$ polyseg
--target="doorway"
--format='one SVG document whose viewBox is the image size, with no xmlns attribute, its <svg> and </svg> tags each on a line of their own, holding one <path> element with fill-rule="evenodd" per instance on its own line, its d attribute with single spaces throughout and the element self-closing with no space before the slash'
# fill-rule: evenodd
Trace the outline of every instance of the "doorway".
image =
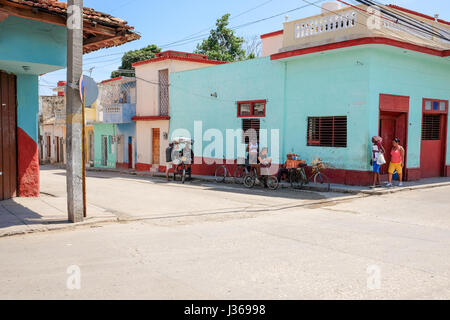
<svg viewBox="0 0 450 320">
<path fill-rule="evenodd" d="M 387 163 L 391 161 L 391 156 L 390 152 L 392 148 L 392 141 L 396 138 L 400 139 L 401 144 L 405 150 L 405 169 L 407 166 L 407 153 L 409 110 L 409 97 L 382 94 L 380 97 L 379 136 L 383 138 L 383 146 L 387 152 L 385 154 Z M 388 165 L 383 165 L 380 172 L 384 179 L 387 179 L 388 169 Z M 407 169 L 404 173 L 405 181 L 407 178 Z"/>
<path fill-rule="evenodd" d="M 131 137 L 128 137 L 128 168 L 131 169 L 133 168 L 133 156 L 134 152 L 133 143 L 133 137 L 129 136 Z"/>
<path fill-rule="evenodd" d="M 16 77 L 14 76 L 0 71 L 0 201 L 3 200 L 9 199 L 17 195 L 17 122 L 16 99 Z"/>
<path fill-rule="evenodd" d="M 55 137 L 55 147 L 56 159 L 56 163 L 60 163 L 60 139 L 59 137 Z"/>
<path fill-rule="evenodd" d="M 152 164 L 157 165 L 161 164 L 160 163 L 160 129 L 158 128 L 153 128 L 152 131 Z"/>
<path fill-rule="evenodd" d="M 102 165 L 103 167 L 107 167 L 108 163 L 108 136 L 102 136 Z"/>
<path fill-rule="evenodd" d="M 440 177 L 445 174 L 445 166 L 446 158 L 445 154 L 446 148 L 447 126 L 448 110 L 448 101 L 433 100 L 429 99 L 424 99 L 423 108 L 422 129 L 421 150 L 421 154 L 420 158 L 421 162 L 421 178 Z"/>
</svg>

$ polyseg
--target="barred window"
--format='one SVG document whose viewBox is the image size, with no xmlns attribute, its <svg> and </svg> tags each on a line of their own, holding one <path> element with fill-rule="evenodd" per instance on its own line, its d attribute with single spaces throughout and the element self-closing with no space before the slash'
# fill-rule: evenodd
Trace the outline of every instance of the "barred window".
<svg viewBox="0 0 450 320">
<path fill-rule="evenodd" d="M 307 141 L 307 145 L 309 146 L 332 147 L 343 148 L 347 147 L 347 116 L 337 116 L 335 117 L 308 117 Z"/>
<path fill-rule="evenodd" d="M 440 140 L 441 136 L 441 116 L 439 115 L 427 114 L 423 116 L 422 129 L 422 140 Z"/>
<path fill-rule="evenodd" d="M 250 142 L 250 138 L 253 138 L 256 134 L 256 138 L 259 144 L 260 128 L 260 120 L 258 119 L 243 119 L 242 122 L 242 129 L 244 134 L 243 138 L 243 142 L 247 144 Z"/>
</svg>

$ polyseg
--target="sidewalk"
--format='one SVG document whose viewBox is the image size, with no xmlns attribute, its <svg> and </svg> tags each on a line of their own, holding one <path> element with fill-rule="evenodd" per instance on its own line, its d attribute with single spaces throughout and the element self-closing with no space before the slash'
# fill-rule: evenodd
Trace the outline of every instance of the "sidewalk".
<svg viewBox="0 0 450 320">
<path fill-rule="evenodd" d="M 101 222 L 110 222 L 117 221 L 117 217 L 100 208 L 88 204 L 89 217 L 84 222 L 76 224 L 70 224 L 68 219 L 66 198 L 58 198 L 42 195 L 38 198 L 16 198 L 0 202 L 0 238 L 13 235 L 18 235 L 37 232 L 41 232 L 58 230 L 77 227 L 78 226 L 95 224 Z"/>
<path fill-rule="evenodd" d="M 419 180 L 420 181 L 404 182 L 404 187 L 399 187 L 395 186 L 390 188 L 380 187 L 381 188 L 372 189 L 369 187 L 344 185 L 340 184 L 331 184 L 331 192 L 341 193 L 356 194 L 379 195 L 401 192 L 422 189 L 426 189 L 446 186 L 450 186 L 450 177 L 440 177 L 436 178 L 430 178 Z M 155 172 L 141 172 L 131 169 L 112 169 L 88 168 L 88 171 L 101 172 L 114 172 L 129 175 L 144 176 L 165 178 L 165 173 Z M 208 182 L 215 182 L 215 177 L 211 176 L 192 175 L 193 180 Z M 307 185 L 303 187 L 303 190 L 321 192 L 325 192 L 327 188 L 320 186 Z M 283 182 L 280 184 L 282 188 L 291 188 L 290 183 Z M 232 179 L 228 178 L 226 183 L 233 183 Z"/>
</svg>

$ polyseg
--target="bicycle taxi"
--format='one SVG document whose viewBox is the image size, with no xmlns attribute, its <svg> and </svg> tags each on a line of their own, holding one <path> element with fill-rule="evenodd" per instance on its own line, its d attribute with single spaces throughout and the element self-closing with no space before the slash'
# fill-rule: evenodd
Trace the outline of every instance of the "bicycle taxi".
<svg viewBox="0 0 450 320">
<path fill-rule="evenodd" d="M 172 152 L 173 175 L 174 181 L 176 181 L 176 177 L 180 176 L 182 184 L 184 184 L 187 178 L 190 180 L 192 179 L 192 164 L 194 160 L 193 148 L 194 140 L 188 138 L 182 137 L 174 138 L 172 142 L 175 146 Z"/>
</svg>

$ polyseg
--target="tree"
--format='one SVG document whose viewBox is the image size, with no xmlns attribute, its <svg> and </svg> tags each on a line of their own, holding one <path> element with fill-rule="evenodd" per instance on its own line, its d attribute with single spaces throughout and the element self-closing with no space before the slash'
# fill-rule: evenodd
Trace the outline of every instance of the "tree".
<svg viewBox="0 0 450 320">
<path fill-rule="evenodd" d="M 122 76 L 135 77 L 134 69 L 131 64 L 138 62 L 154 58 L 156 53 L 162 52 L 160 48 L 153 44 L 138 50 L 128 51 L 122 58 L 122 64 L 119 68 L 119 70 L 113 71 L 111 75 L 111 78 Z"/>
<path fill-rule="evenodd" d="M 245 50 L 243 48 L 244 38 L 235 36 L 234 31 L 228 28 L 230 14 L 226 14 L 218 19 L 216 25 L 216 29 L 211 30 L 209 37 L 200 44 L 198 44 L 195 53 L 203 54 L 207 55 L 211 59 L 229 62 L 239 61 L 247 59 Z"/>
<path fill-rule="evenodd" d="M 245 39 L 245 42 L 244 47 L 247 54 L 248 54 L 247 59 L 253 59 L 261 56 L 262 52 L 262 42 L 259 36 L 255 35 L 256 36 L 249 37 Z"/>
</svg>

